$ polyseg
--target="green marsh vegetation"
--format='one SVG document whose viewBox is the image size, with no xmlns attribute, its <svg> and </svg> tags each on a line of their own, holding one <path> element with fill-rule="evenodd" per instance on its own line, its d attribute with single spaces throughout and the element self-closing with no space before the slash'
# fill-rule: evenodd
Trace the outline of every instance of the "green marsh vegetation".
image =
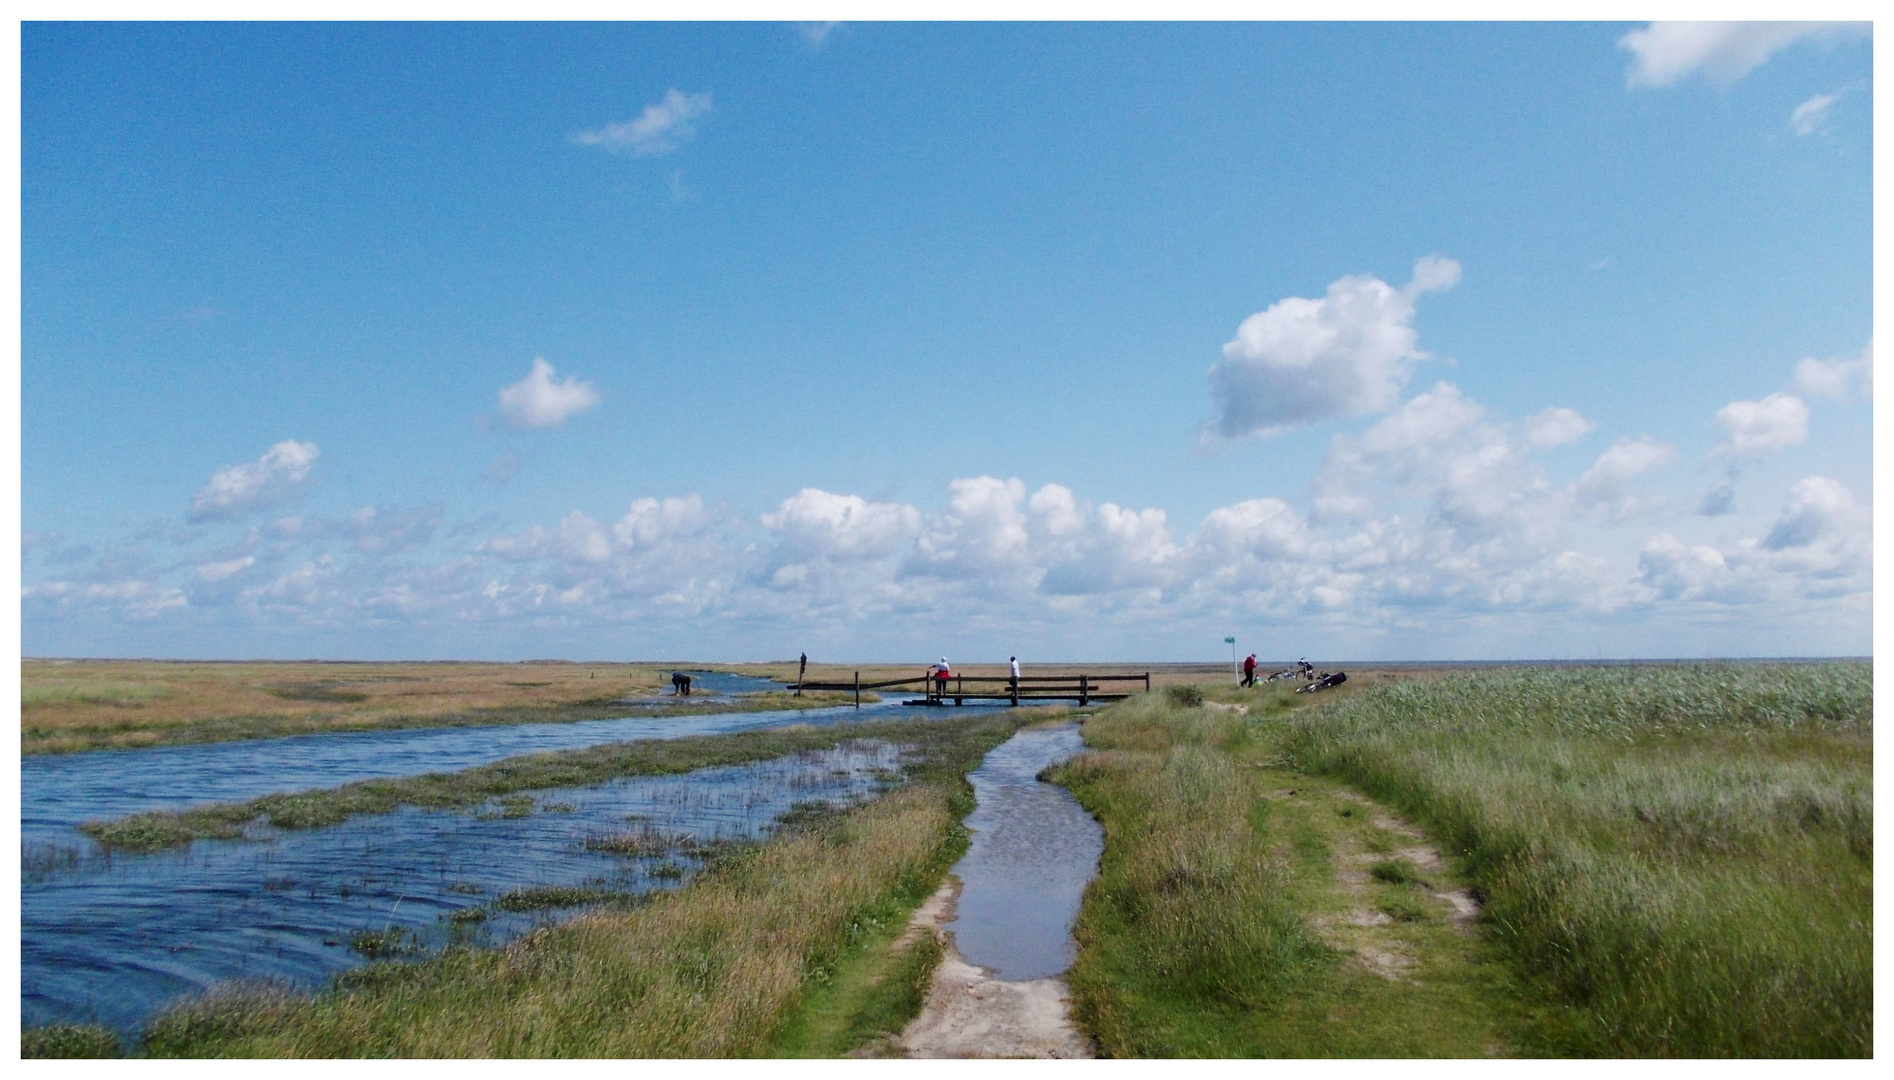
<svg viewBox="0 0 1894 1080">
<path fill-rule="evenodd" d="M 92 1025 L 57 1024 L 25 1029 L 21 1032 L 21 1059 L 61 1058 L 72 1059 L 115 1058 L 121 1056 L 122 1048 L 117 1036 L 104 1028 Z"/>
<path fill-rule="evenodd" d="M 374 964 L 339 976 L 333 988 L 311 996 L 272 986 L 229 986 L 173 1008 L 147 1026 L 141 1051 L 153 1056 L 691 1057 L 797 1055 L 834 1056 L 900 1028 L 914 1013 L 938 952 L 926 935 L 904 950 L 891 949 L 909 912 L 933 890 L 967 843 L 960 821 L 973 805 L 965 774 L 1019 726 L 1017 717 L 989 714 L 955 719 L 867 725 L 821 732 L 838 739 L 863 737 L 864 729 L 898 729 L 923 755 L 907 767 L 908 784 L 847 811 L 804 809 L 767 842 L 723 847 L 688 885 L 629 906 L 594 910 L 496 949 L 454 946 L 415 962 Z"/>
<path fill-rule="evenodd" d="M 1455 884 L 1443 870 L 1434 890 L 1371 879 L 1366 866 L 1410 839 L 1386 829 L 1342 785 L 1283 769 L 1261 728 L 1309 700 L 1283 687 L 1210 691 L 1213 701 L 1172 686 L 1109 708 L 1085 723 L 1088 752 L 1050 773 L 1104 824 L 1106 844 L 1099 874 L 1087 893 L 1074 930 L 1080 952 L 1068 977 L 1076 1020 L 1108 1057 L 1477 1056 L 1515 1052 L 1519 1013 L 1505 967 L 1492 963 L 1482 942 L 1453 921 L 1451 904 L 1437 892 Z M 1375 916 L 1377 906 L 1396 906 L 1403 917 Z M 1248 716 L 1217 708 L 1234 702 L 1248 706 Z"/>
<path fill-rule="evenodd" d="M 1077 923 L 1080 957 L 1070 976 L 1078 1019 L 1108 1054 L 1350 1056 L 1533 1054 L 1584 1056 L 1862 1056 L 1872 1053 L 1872 700 L 1870 664 L 1730 664 L 1500 670 L 1358 685 L 1312 703 L 1278 688 L 1214 692 L 1204 708 L 1156 693 L 1108 709 L 1085 726 L 1090 752 L 1055 773 L 1106 826 L 1107 853 Z M 1242 719 L 1216 706 L 1248 703 Z"/>
<path fill-rule="evenodd" d="M 596 784 L 624 776 L 676 774 L 713 766 L 741 764 L 860 739 L 877 739 L 914 744 L 926 753 L 936 740 L 949 737 L 950 726 L 927 720 L 900 720 L 813 727 L 802 725 L 670 740 L 645 740 L 518 756 L 459 772 L 361 781 L 326 789 L 268 795 L 242 802 L 209 804 L 180 811 L 151 812 L 83 824 L 80 830 L 110 848 L 133 852 L 161 850 L 204 838 L 238 838 L 257 823 L 288 830 L 329 826 L 359 815 L 386 813 L 404 805 L 436 810 L 491 805 L 483 814 L 513 818 L 539 811 L 557 812 L 564 804 L 539 804 L 521 792 Z"/>
<path fill-rule="evenodd" d="M 1290 765 L 1348 782 L 1414 816 L 1455 851 L 1486 899 L 1485 930 L 1544 1000 L 1563 1007 L 1536 1032 L 1555 1052 L 1612 1056 L 1862 1056 L 1872 1053 L 1872 669 L 1869 663 L 1531 668 L 1400 683 L 1291 716 L 1265 731 Z"/>
</svg>

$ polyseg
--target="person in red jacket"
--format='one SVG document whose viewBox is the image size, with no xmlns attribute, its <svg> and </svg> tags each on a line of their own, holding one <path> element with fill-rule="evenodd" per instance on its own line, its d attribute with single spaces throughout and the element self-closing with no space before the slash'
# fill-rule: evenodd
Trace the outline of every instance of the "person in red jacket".
<svg viewBox="0 0 1894 1080">
<path fill-rule="evenodd" d="M 1243 661 L 1243 669 L 1244 675 L 1241 686 L 1248 687 L 1255 685 L 1255 674 L 1257 666 L 1257 660 L 1255 654 L 1251 654 Z"/>
</svg>

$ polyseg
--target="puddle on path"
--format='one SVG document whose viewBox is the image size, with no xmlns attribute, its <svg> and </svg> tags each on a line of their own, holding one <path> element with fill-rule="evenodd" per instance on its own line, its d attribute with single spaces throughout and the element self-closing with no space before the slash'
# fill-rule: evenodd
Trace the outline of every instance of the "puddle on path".
<svg viewBox="0 0 1894 1080">
<path fill-rule="evenodd" d="M 627 858 L 585 850 L 584 839 L 645 829 L 664 834 L 691 833 L 701 840 L 755 838 L 798 802 L 851 803 L 885 788 L 903 762 L 900 748 L 863 739 L 829 750 L 675 776 L 627 778 L 591 787 L 536 791 L 532 813 L 508 818 L 499 804 L 463 811 L 402 810 L 322 829 L 276 833 L 264 842 L 201 841 L 174 853 L 89 860 L 73 870 L 22 881 L 21 1023 L 97 1022 L 131 1037 L 152 1013 L 172 999 L 233 978 L 283 979 L 313 989 L 335 973 L 366 961 L 349 947 L 354 930 L 406 929 L 428 948 L 456 938 L 479 943 L 499 942 L 542 922 L 564 918 L 571 910 L 515 914 L 492 911 L 484 922 L 455 922 L 450 916 L 484 908 L 500 894 L 530 886 L 593 886 L 635 892 L 677 884 L 674 871 L 698 865 L 686 856 Z M 262 791 L 285 787 L 281 761 Z M 299 786 L 330 782 L 295 769 Z M 480 729 L 451 729 L 457 738 L 479 737 Z"/>
<path fill-rule="evenodd" d="M 1065 789 L 1037 780 L 1037 773 L 1082 751 L 1083 743 L 1076 724 L 1022 731 L 988 754 L 981 767 L 970 775 L 979 803 L 966 822 L 972 834 L 969 851 L 951 871 L 963 881 L 955 919 L 946 925 L 961 956 L 973 964 L 995 970 L 1005 980 L 1037 979 L 1065 972 L 1075 956 L 1070 933 L 1085 887 L 1095 875 L 1103 846 L 1102 829 Z"/>
</svg>

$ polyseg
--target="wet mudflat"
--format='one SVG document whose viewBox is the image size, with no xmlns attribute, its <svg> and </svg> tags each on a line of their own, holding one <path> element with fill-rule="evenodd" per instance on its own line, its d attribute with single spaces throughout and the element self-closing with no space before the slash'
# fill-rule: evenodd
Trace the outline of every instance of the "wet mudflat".
<svg viewBox="0 0 1894 1080">
<path fill-rule="evenodd" d="M 500 942 L 564 911 L 508 911 L 493 902 L 513 890 L 549 886 L 584 887 L 630 893 L 675 885 L 700 864 L 692 848 L 650 843 L 631 856 L 590 849 L 586 841 L 629 832 L 705 842 L 759 837 L 798 802 L 842 805 L 871 796 L 898 778 L 901 748 L 859 740 L 828 750 L 668 777 L 633 777 L 585 788 L 539 791 L 467 811 L 403 810 L 317 830 L 262 834 L 260 841 L 200 841 L 184 850 L 145 856 L 83 856 L 67 867 L 29 869 L 22 881 L 22 1023 L 97 1022 L 129 1035 L 169 1000 L 235 978 L 286 980 L 311 989 L 338 971 L 367 962 L 359 946 L 394 956 L 455 941 Z M 268 775 L 248 788 L 234 762 L 218 774 L 235 785 L 209 793 L 179 787 L 177 770 L 105 805 L 83 803 L 71 790 L 52 800 L 41 776 L 37 814 L 41 834 L 86 842 L 69 828 L 76 818 L 191 802 L 416 771 L 414 767 L 362 773 L 374 761 L 334 754 L 324 775 L 298 767 L 297 759 L 261 761 Z M 67 766 L 75 759 L 202 756 L 254 744 L 89 753 L 22 763 Z M 519 732 L 518 727 L 306 737 L 272 742 L 405 739 L 429 733 L 477 741 Z M 765 713 L 688 718 L 688 729 L 664 735 L 704 734 L 697 721 L 729 721 L 748 728 Z M 521 751 L 516 743 L 498 753 L 489 741 L 475 758 L 450 766 L 428 755 L 426 768 L 462 767 Z M 28 779 L 22 801 L 33 802 L 36 785 Z M 530 748 L 610 741 L 611 736 Z M 802 712 L 780 723 L 821 719 Z"/>
<path fill-rule="evenodd" d="M 1040 979 L 1066 971 L 1075 956 L 1071 932 L 1085 887 L 1096 874 L 1103 847 L 1102 829 L 1065 789 L 1037 780 L 1038 773 L 1079 753 L 1084 745 L 1076 724 L 1024 730 L 988 754 L 981 767 L 970 775 L 979 805 L 966 821 L 972 835 L 969 850 L 952 871 L 962 882 L 955 918 L 943 927 L 952 933 L 957 950 L 969 963 L 995 971 L 1004 980 Z"/>
</svg>

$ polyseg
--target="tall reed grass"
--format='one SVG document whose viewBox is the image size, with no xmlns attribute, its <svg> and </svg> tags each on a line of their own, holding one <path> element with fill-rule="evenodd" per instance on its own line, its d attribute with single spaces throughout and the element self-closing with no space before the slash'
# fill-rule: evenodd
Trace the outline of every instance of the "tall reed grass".
<svg viewBox="0 0 1894 1080">
<path fill-rule="evenodd" d="M 1549 999 L 1569 1006 L 1545 1037 L 1564 1052 L 1609 1055 L 1748 1056 L 1860 1056 L 1872 1053 L 1872 672 L 1869 663 L 1815 665 L 1713 664 L 1659 667 L 1515 670 L 1397 683 L 1263 725 L 1293 767 L 1342 779 L 1415 815 L 1461 856 L 1484 895 L 1489 930 Z"/>
</svg>

